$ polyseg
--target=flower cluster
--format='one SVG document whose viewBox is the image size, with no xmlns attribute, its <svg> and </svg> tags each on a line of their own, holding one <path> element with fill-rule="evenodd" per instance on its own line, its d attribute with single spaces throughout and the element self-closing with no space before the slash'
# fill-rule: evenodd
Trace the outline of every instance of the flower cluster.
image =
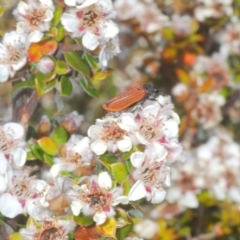
<svg viewBox="0 0 240 240">
<path fill-rule="evenodd" d="M 117 39 L 117 35 L 119 31 L 118 28 L 111 19 L 114 15 L 113 7 L 111 1 L 101 0 L 86 0 L 80 3 L 77 1 L 65 0 L 65 4 L 70 7 L 67 12 L 63 13 L 61 18 L 61 22 L 66 30 L 71 33 L 72 38 L 82 37 L 82 43 L 85 48 L 92 51 L 96 49 L 96 48 L 100 48 L 99 58 L 100 64 L 103 68 L 107 67 L 108 60 L 120 52 Z"/>
<path fill-rule="evenodd" d="M 192 208 L 197 208 L 199 204 L 198 196 L 204 191 L 206 191 L 220 201 L 226 200 L 237 203 L 239 206 L 240 200 L 240 193 L 239 189 L 240 183 L 238 175 L 240 168 L 240 146 L 234 141 L 229 133 L 222 129 L 217 129 L 214 135 L 212 135 L 206 143 L 199 146 L 193 152 L 189 153 L 188 159 L 185 163 L 178 164 L 172 168 L 171 174 L 172 185 L 167 194 L 167 201 L 172 204 L 177 204 L 179 209 L 183 207 Z"/>
<path fill-rule="evenodd" d="M 56 51 L 58 44 L 68 32 L 72 38 L 79 38 L 85 50 L 90 50 L 94 56 L 98 55 L 98 63 L 99 67 L 103 72 L 107 69 L 109 60 L 120 53 L 119 43 L 117 34 L 119 30 L 115 23 L 111 20 L 115 15 L 111 0 L 100 0 L 70 1 L 66 0 L 65 3 L 68 8 L 64 12 L 59 9 L 56 9 L 52 1 L 40 0 L 29 0 L 28 2 L 20 1 L 17 6 L 13 11 L 13 15 L 16 20 L 16 30 L 4 34 L 0 48 L 1 55 L 0 60 L 0 82 L 4 82 L 14 77 L 17 72 L 25 67 L 29 69 L 31 73 L 35 74 L 36 72 L 28 66 L 28 63 L 37 63 L 35 69 L 45 74 L 52 73 L 56 66 L 56 61 L 52 56 Z M 28 75 L 20 72 L 20 77 L 28 78 Z"/>
</svg>

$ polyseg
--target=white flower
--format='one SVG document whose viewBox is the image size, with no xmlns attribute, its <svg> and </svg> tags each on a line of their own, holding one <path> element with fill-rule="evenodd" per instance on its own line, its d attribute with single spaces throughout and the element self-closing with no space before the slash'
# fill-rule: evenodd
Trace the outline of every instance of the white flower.
<svg viewBox="0 0 240 240">
<path fill-rule="evenodd" d="M 41 227 L 37 226 L 32 223 L 25 228 L 20 229 L 20 233 L 22 237 L 27 240 L 34 240 L 40 237 L 44 239 L 49 239 L 64 240 L 68 237 L 67 235 L 75 229 L 76 224 L 71 220 L 64 219 L 64 220 L 53 218 L 55 219 L 50 218 L 46 218 L 41 224 Z"/>
<path fill-rule="evenodd" d="M 165 25 L 166 25 L 168 21 L 168 17 L 165 15 L 161 13 L 161 12 L 156 5 L 152 2 L 151 4 L 145 4 L 139 5 L 138 9 L 137 18 L 140 24 L 141 29 L 147 32 L 148 33 L 153 33 L 159 30 Z"/>
<path fill-rule="evenodd" d="M 118 38 L 116 37 L 112 39 L 103 39 L 105 40 L 101 42 L 101 50 L 99 54 L 99 63 L 102 70 L 106 70 L 105 69 L 108 65 L 108 61 L 119 53 L 120 53 L 119 44 Z"/>
<path fill-rule="evenodd" d="M 13 161 L 14 165 L 18 167 L 24 166 L 26 159 L 27 152 L 24 150 L 25 143 L 23 140 L 24 134 L 24 130 L 23 126 L 17 123 L 9 122 L 11 123 L 7 123 L 2 126 L 0 126 L 0 152 L 6 156 L 4 157 L 8 156 L 8 160 Z"/>
<path fill-rule="evenodd" d="M 21 69 L 27 62 L 27 53 L 29 46 L 29 44 L 25 35 L 23 34 L 18 34 L 17 32 L 13 31 L 12 32 L 6 33 L 5 34 L 3 38 L 2 43 L 0 43 L 0 82 L 4 82 L 8 80 L 9 77 L 13 77 L 17 71 Z"/>
<path fill-rule="evenodd" d="M 125 21 L 130 19 L 136 17 L 140 8 L 141 4 L 138 0 L 130 0 L 132 1 L 126 0 L 116 0 L 114 3 L 114 8 L 116 9 L 117 13 L 117 17 L 120 21 L 121 20 Z"/>
<path fill-rule="evenodd" d="M 168 175 L 169 175 L 170 168 L 163 163 L 165 163 L 165 159 L 167 155 L 167 151 L 163 148 L 157 153 L 153 150 L 156 150 L 152 148 L 146 149 L 144 153 L 140 152 L 136 152 L 132 154 L 130 159 L 132 164 L 134 168 L 131 174 L 134 180 L 136 181 L 140 180 L 143 184 L 145 188 L 146 195 L 146 199 L 154 203 L 159 203 L 163 201 L 165 197 L 166 193 L 164 187 L 169 185 L 169 179 Z"/>
<path fill-rule="evenodd" d="M 40 200 L 42 197 L 47 188 L 47 184 L 42 180 L 38 180 L 31 177 L 28 177 L 24 172 L 20 171 L 14 171 L 14 174 L 11 179 L 9 179 L 8 185 L 8 189 L 6 189 L 6 192 L 1 195 L 0 198 L 0 210 L 3 215 L 10 218 L 14 218 L 15 217 L 19 214 L 24 213 L 26 212 L 28 208 L 28 204 L 30 204 L 30 202 L 34 202 L 38 199 Z M 31 212 L 27 212 L 30 214 L 31 216 Z"/>
<path fill-rule="evenodd" d="M 179 118 L 177 114 L 172 111 L 173 105 L 169 97 L 160 96 L 154 101 L 147 101 L 144 103 L 145 107 L 140 111 L 136 109 L 137 115 L 136 117 L 134 113 L 123 113 L 120 115 L 121 123 L 127 126 L 128 131 L 129 135 L 132 139 L 134 145 L 141 144 L 148 146 L 154 146 L 155 149 L 162 149 L 163 147 L 167 150 L 168 154 L 168 161 L 171 162 L 178 160 L 180 160 L 182 152 L 182 148 L 178 141 L 178 130 Z"/>
<path fill-rule="evenodd" d="M 159 229 L 159 225 L 155 222 L 149 219 L 146 219 L 141 222 L 135 225 L 134 228 L 135 232 L 141 237 L 145 239 L 151 239 L 155 236 L 154 235 L 158 233 Z"/>
<path fill-rule="evenodd" d="M 74 215 L 78 216 L 81 212 L 87 216 L 92 216 L 97 225 L 101 225 L 105 222 L 107 218 L 114 217 L 115 213 L 113 206 L 119 204 L 118 198 L 122 193 L 122 189 L 116 187 L 112 189 L 112 180 L 107 172 L 101 172 L 98 177 L 96 176 L 92 176 L 84 180 L 84 184 L 79 187 L 77 186 L 73 187 L 73 191 L 69 195 L 72 200 L 71 207 Z"/>
<path fill-rule="evenodd" d="M 94 170 L 95 161 L 93 155 L 93 153 L 90 148 L 90 142 L 89 138 L 85 137 L 80 140 L 74 135 L 73 134 L 69 141 L 65 144 L 64 151 L 65 151 L 64 155 L 59 158 L 54 158 L 55 164 L 51 167 L 50 171 L 53 177 L 56 177 L 62 171 L 66 171 L 78 173 L 79 172 L 81 176 L 81 170 L 84 171 L 83 169 L 89 167 L 93 167 Z"/>
<path fill-rule="evenodd" d="M 63 13 L 61 18 L 61 22 L 66 30 L 71 33 L 72 33 L 72 37 L 82 37 L 82 42 L 83 46 L 90 50 L 96 49 L 99 45 L 99 41 L 104 38 L 111 39 L 115 37 L 119 31 L 116 25 L 109 18 L 113 16 L 113 10 L 111 1 L 107 0 L 98 0 L 95 4 L 95 1 L 88 1 L 86 0 L 81 7 L 77 10 L 71 10 L 68 12 Z"/>
<path fill-rule="evenodd" d="M 88 130 L 88 135 L 90 138 L 92 143 L 91 144 L 91 148 L 93 152 L 97 155 L 101 155 L 105 153 L 106 151 L 113 152 L 113 153 L 119 150 L 119 151 L 124 152 L 130 151 L 132 147 L 132 143 L 131 139 L 128 135 L 125 125 L 118 122 L 118 119 L 116 119 L 109 117 L 110 118 L 106 118 L 103 120 L 97 119 L 96 124 L 97 125 L 92 125 Z"/>
<path fill-rule="evenodd" d="M 44 32 L 48 31 L 49 30 L 51 25 L 50 24 L 53 17 L 54 10 L 54 6 L 51 0 L 28 0 L 28 4 L 22 1 L 20 1 L 17 7 L 14 11 L 13 14 L 16 18 L 18 22 L 17 25 L 17 32 L 22 34 L 24 33 L 28 34 L 28 40 L 31 42 L 38 42 L 43 38 Z"/>
<path fill-rule="evenodd" d="M 221 108 L 225 103 L 226 101 L 224 97 L 218 93 L 217 92 L 213 92 L 211 93 L 204 93 L 200 95 L 199 103 L 197 108 L 199 112 L 199 121 L 202 125 L 204 129 L 207 129 L 215 127 L 222 119 L 222 115 Z"/>
</svg>

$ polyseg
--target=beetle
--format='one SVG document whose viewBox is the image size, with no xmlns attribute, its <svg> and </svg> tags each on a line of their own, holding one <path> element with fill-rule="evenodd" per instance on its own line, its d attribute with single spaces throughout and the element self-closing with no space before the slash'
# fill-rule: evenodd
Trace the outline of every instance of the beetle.
<svg viewBox="0 0 240 240">
<path fill-rule="evenodd" d="M 142 85 L 139 84 L 122 93 L 111 99 L 102 105 L 104 109 L 108 111 L 115 112 L 121 111 L 130 107 L 138 103 L 143 103 L 146 99 L 153 100 L 159 95 L 159 90 L 155 87 L 150 84 L 146 84 Z"/>
</svg>

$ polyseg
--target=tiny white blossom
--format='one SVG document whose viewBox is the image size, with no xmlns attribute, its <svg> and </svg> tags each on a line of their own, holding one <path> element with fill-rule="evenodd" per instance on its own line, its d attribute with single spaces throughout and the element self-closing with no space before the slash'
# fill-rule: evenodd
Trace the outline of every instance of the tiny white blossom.
<svg viewBox="0 0 240 240">
<path fill-rule="evenodd" d="M 81 6 L 79 6 L 77 10 L 73 9 L 67 12 L 63 13 L 61 18 L 61 22 L 66 30 L 72 34 L 72 37 L 82 37 L 82 43 L 84 47 L 90 50 L 94 50 L 98 47 L 101 40 L 105 38 L 111 39 L 115 37 L 119 31 L 118 28 L 110 18 L 114 15 L 113 10 L 112 4 L 110 0 L 106 0 L 90 1 L 86 0 Z M 73 1 L 69 4 L 74 4 Z"/>
<path fill-rule="evenodd" d="M 54 6 L 51 0 L 45 1 L 47 0 L 28 0 L 28 4 L 22 1 L 20 1 L 17 7 L 13 12 L 13 14 L 17 20 L 18 22 L 16 28 L 17 28 L 17 32 L 21 34 L 25 33 L 28 34 L 28 40 L 31 42 L 38 42 L 43 38 L 44 32 L 48 31 L 49 30 L 51 25 L 50 24 L 53 17 L 54 10 Z"/>
<path fill-rule="evenodd" d="M 0 82 L 4 82 L 8 80 L 9 78 L 14 76 L 16 72 L 22 68 L 27 62 L 27 54 L 29 46 L 29 44 L 25 35 L 23 34 L 18 34 L 17 32 L 13 31 L 12 32 L 6 33 L 5 34 L 3 38 L 2 43 L 0 43 Z"/>
</svg>

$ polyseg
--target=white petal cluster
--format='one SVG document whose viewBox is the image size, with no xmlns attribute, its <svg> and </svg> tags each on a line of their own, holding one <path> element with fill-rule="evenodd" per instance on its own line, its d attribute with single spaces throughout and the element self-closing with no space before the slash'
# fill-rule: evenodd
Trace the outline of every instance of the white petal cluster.
<svg viewBox="0 0 240 240">
<path fill-rule="evenodd" d="M 118 197 L 122 196 L 122 191 L 123 191 L 121 187 L 114 187 L 110 175 L 106 172 L 102 172 L 97 176 L 92 176 L 87 179 L 85 179 L 85 183 L 80 186 L 74 186 L 72 191 L 69 195 L 71 199 L 71 208 L 74 215 L 78 216 L 81 212 L 87 216 L 92 216 L 97 225 L 101 225 L 105 222 L 107 218 L 113 217 L 115 214 L 114 206 L 119 205 Z"/>
<path fill-rule="evenodd" d="M 28 36 L 28 40 L 31 42 L 39 42 L 43 37 L 45 32 L 49 30 L 51 25 L 51 21 L 53 17 L 54 10 L 55 8 L 52 1 L 50 0 L 30 0 L 26 3 L 22 1 L 20 1 L 17 7 L 14 11 L 13 14 L 18 22 L 17 23 L 16 29 L 19 34 L 27 34 Z"/>
<path fill-rule="evenodd" d="M 61 21 L 64 27 L 67 31 L 71 33 L 72 37 L 82 37 L 82 43 L 84 47 L 90 50 L 95 50 L 99 45 L 101 41 L 108 39 L 113 39 L 118 33 L 118 28 L 111 19 L 114 15 L 112 3 L 110 0 L 94 0 L 79 1 L 65 0 L 66 5 L 76 8 L 71 8 L 61 16 Z"/>
<path fill-rule="evenodd" d="M 229 133 L 222 129 L 217 129 L 215 132 L 206 143 L 199 146 L 190 154 L 188 160 L 185 162 L 172 167 L 171 172 L 171 177 L 172 185 L 167 194 L 167 201 L 172 204 L 177 203 L 179 206 L 189 208 L 197 208 L 199 205 L 197 195 L 204 191 L 208 191 L 213 196 L 220 201 L 226 200 L 230 202 L 234 202 L 240 205 L 240 183 L 239 179 L 240 163 L 240 145 L 233 141 L 232 137 Z"/>
<path fill-rule="evenodd" d="M 27 54 L 29 46 L 26 35 L 17 33 L 18 32 L 13 31 L 8 33 L 7 33 L 3 36 L 2 43 L 0 43 L 0 82 L 4 82 L 8 80 L 9 78 L 14 76 L 18 70 L 20 70 L 27 62 Z"/>
</svg>

